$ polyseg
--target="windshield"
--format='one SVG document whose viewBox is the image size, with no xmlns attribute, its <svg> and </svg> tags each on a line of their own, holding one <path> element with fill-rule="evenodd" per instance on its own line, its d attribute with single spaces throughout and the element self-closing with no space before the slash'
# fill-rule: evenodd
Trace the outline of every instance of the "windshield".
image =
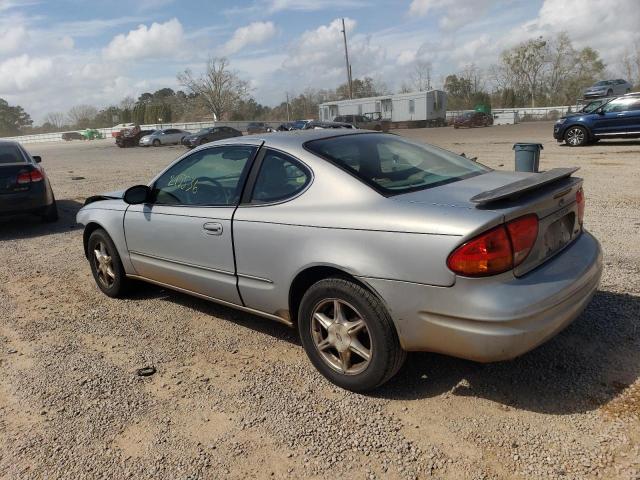
<svg viewBox="0 0 640 480">
<path fill-rule="evenodd" d="M 484 173 L 491 169 L 455 154 L 431 145 L 424 145 L 411 142 L 391 134 L 372 133 L 368 134 L 345 135 L 306 142 L 305 147 L 312 152 L 328 160 L 351 173 L 381 193 L 389 195 L 398 194 L 453 182 Z"/>
<path fill-rule="evenodd" d="M 204 129 L 200 129 L 196 134 L 197 135 L 201 135 L 209 133 L 210 129 L 206 128 L 202 128 Z"/>
<path fill-rule="evenodd" d="M 303 129 L 304 127 L 307 123 L 306 121 L 296 121 L 292 123 L 292 126 L 297 129 Z"/>
</svg>

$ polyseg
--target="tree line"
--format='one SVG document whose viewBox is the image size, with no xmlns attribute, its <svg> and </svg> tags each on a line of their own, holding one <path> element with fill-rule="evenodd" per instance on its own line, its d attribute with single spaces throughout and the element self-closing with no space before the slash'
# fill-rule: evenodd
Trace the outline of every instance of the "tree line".
<svg viewBox="0 0 640 480">
<path fill-rule="evenodd" d="M 313 118 L 317 116 L 319 103 L 347 99 L 349 90 L 346 82 L 334 89 L 307 89 L 290 97 L 273 107 L 262 105 L 253 98 L 249 82 L 232 69 L 227 58 L 211 58 L 200 76 L 188 69 L 178 74 L 177 78 L 182 89 L 163 88 L 154 92 L 145 92 L 137 98 L 125 97 L 117 104 L 101 109 L 85 104 L 75 106 L 67 112 L 47 113 L 44 124 L 34 128 L 32 118 L 19 106 L 12 106 L 0 98 L 0 136 L 78 129 L 110 127 L 118 123 L 131 123 L 146 124 L 219 120 L 252 120 L 275 121 Z M 483 70 L 472 64 L 456 72 L 440 78 L 441 88 L 447 92 L 449 110 L 472 109 L 479 105 L 496 108 L 539 106 L 572 105 L 580 98 L 583 89 L 606 76 L 606 67 L 598 51 L 590 47 L 576 49 L 567 34 L 562 33 L 552 38 L 540 37 L 528 40 L 502 52 L 496 64 Z M 423 60 L 416 62 L 412 71 L 398 92 L 424 91 L 432 88 L 434 75 L 431 62 Z M 640 89 L 640 42 L 628 47 L 620 63 L 620 69 L 628 81 Z M 392 94 L 385 82 L 369 77 L 353 79 L 353 97 L 358 98 Z"/>
</svg>

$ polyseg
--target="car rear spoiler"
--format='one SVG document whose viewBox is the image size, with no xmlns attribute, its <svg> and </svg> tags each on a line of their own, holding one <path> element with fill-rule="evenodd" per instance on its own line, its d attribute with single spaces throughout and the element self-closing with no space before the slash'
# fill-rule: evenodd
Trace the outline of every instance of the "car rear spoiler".
<svg viewBox="0 0 640 480">
<path fill-rule="evenodd" d="M 555 168 L 503 186 L 495 189 L 486 191 L 472 197 L 470 201 L 477 204 L 477 206 L 482 206 L 497 201 L 520 196 L 530 191 L 535 190 L 541 187 L 568 177 L 569 177 L 581 167 L 568 167 L 564 168 Z"/>
</svg>

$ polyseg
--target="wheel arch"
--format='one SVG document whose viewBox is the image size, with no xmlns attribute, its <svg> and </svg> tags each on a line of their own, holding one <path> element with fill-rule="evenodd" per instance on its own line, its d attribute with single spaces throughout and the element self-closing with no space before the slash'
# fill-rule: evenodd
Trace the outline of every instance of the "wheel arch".
<svg viewBox="0 0 640 480">
<path fill-rule="evenodd" d="M 376 290 L 364 280 L 343 268 L 333 265 L 311 265 L 298 272 L 290 284 L 288 300 L 290 321 L 296 323 L 300 303 L 306 291 L 314 284 L 326 278 L 343 278 L 349 280 L 367 290 L 377 297 L 388 310 L 388 305 Z"/>
</svg>

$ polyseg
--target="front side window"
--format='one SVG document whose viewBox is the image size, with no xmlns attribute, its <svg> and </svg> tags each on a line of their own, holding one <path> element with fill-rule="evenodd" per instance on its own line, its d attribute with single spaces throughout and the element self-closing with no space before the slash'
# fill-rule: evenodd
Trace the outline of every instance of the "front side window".
<svg viewBox="0 0 640 480">
<path fill-rule="evenodd" d="M 195 153 L 185 158 L 165 172 L 154 184 L 152 197 L 154 203 L 168 205 L 183 205 L 202 206 L 211 205 L 230 206 L 238 203 L 249 163 L 257 148 L 248 146 L 231 146 L 206 149 Z"/>
<path fill-rule="evenodd" d="M 352 174 L 382 194 L 390 195 L 428 188 L 460 180 L 481 174 L 491 170 L 482 165 L 455 154 L 434 146 L 413 143 L 390 134 L 371 133 L 367 134 L 346 135 L 310 141 L 304 146 L 313 153 L 328 160 Z"/>
<path fill-rule="evenodd" d="M 632 110 L 636 110 L 640 108 L 640 100 L 636 97 L 622 97 L 613 100 L 602 107 L 603 112 L 607 113 L 616 112 L 628 111 Z"/>
<path fill-rule="evenodd" d="M 281 201 L 285 200 L 294 196 L 305 188 L 311 180 L 310 174 L 306 168 L 293 158 L 277 151 L 267 150 L 258 174 L 251 198 L 251 203 L 257 204 Z"/>
</svg>

